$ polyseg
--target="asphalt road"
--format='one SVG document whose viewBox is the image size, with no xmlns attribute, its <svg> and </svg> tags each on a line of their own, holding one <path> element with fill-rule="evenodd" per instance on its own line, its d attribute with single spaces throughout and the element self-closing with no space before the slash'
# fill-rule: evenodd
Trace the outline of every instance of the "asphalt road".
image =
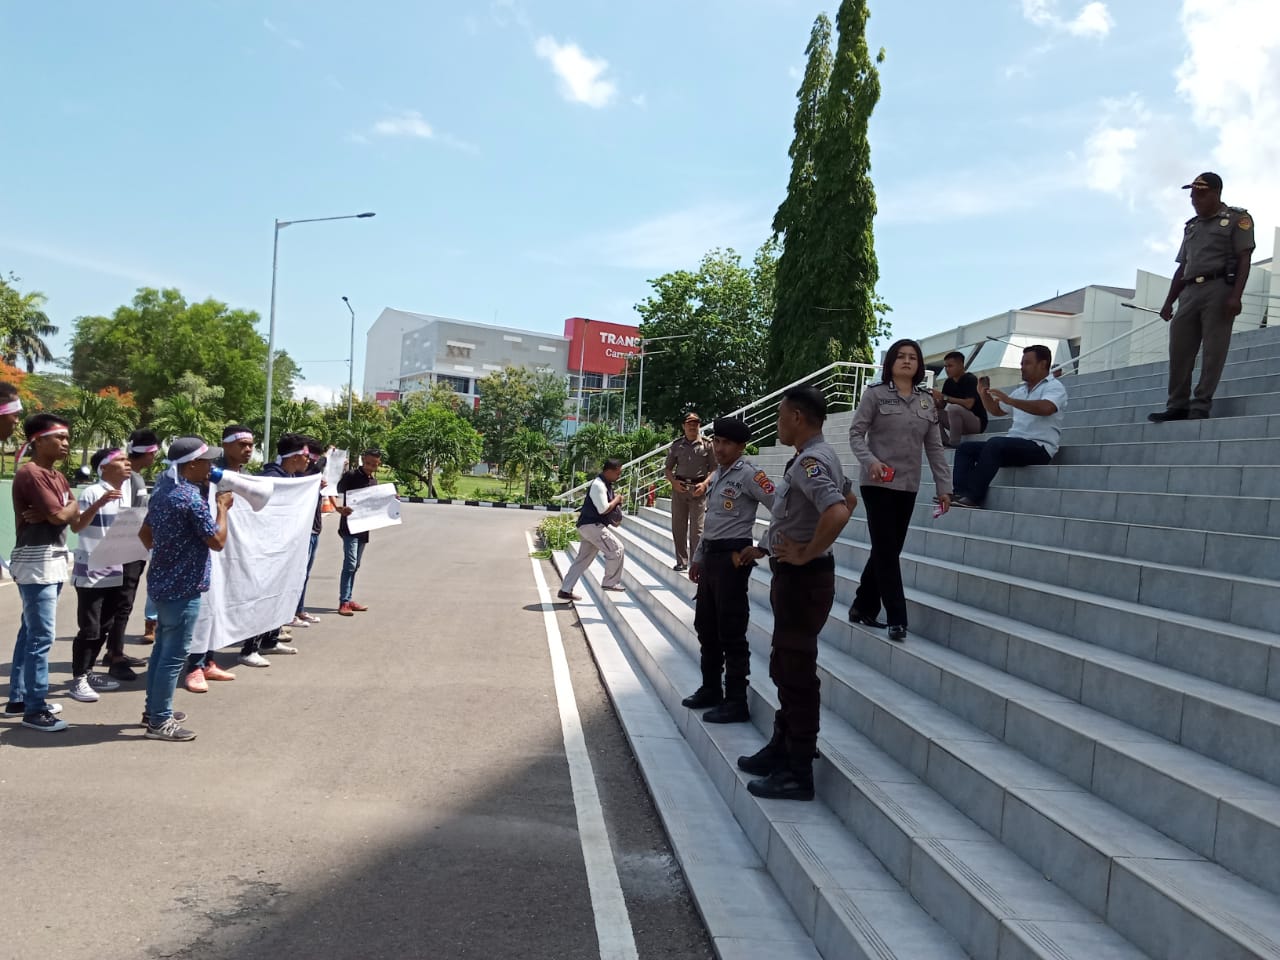
<svg viewBox="0 0 1280 960">
<path fill-rule="evenodd" d="M 294 633 L 300 656 L 274 658 L 270 669 L 235 668 L 238 679 L 198 696 L 180 690 L 177 702 L 199 739 L 177 745 L 142 739 L 142 680 L 88 705 L 65 698 L 76 604 L 73 588 L 63 590 L 52 672 L 54 694 L 72 728 L 56 736 L 24 730 L 12 719 L 0 720 L 0 842 L 7 882 L 0 896 L 0 958 L 242 960 L 422 958 L 593 958 L 598 950 L 545 634 L 524 536 L 540 516 L 521 511 L 414 504 L 406 507 L 404 525 L 373 533 L 355 595 L 372 609 L 351 619 L 335 616 L 340 540 L 326 527 L 311 584 L 310 601 L 323 623 Z M 714 956 L 570 609 L 558 614 L 580 712 L 640 958 L 708 958 Z M 20 601 L 11 583 L 0 588 L 0 621 L 15 627 Z M 9 646 L 0 647 L 6 684 Z"/>
</svg>

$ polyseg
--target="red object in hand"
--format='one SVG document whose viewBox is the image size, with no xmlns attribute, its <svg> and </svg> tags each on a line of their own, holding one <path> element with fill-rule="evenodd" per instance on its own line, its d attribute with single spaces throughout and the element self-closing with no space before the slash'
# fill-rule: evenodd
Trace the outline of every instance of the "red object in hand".
<svg viewBox="0 0 1280 960">
<path fill-rule="evenodd" d="M 889 483 L 893 481 L 895 474 L 894 467 L 886 465 L 882 471 L 881 482 L 885 483 Z"/>
</svg>

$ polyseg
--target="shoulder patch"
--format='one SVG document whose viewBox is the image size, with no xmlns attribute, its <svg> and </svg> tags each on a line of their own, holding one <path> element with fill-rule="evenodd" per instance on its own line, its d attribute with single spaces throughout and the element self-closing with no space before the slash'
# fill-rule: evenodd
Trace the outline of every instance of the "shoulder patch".
<svg viewBox="0 0 1280 960">
<path fill-rule="evenodd" d="M 806 457 L 801 460 L 801 465 L 806 476 L 812 480 L 822 474 L 822 466 L 818 460 L 812 457 Z"/>
<path fill-rule="evenodd" d="M 1247 230 L 1253 228 L 1253 223 L 1250 216 L 1248 214 L 1244 214 L 1238 219 L 1237 226 L 1241 229 Z"/>
<path fill-rule="evenodd" d="M 758 471 L 753 478 L 755 483 L 767 494 L 773 494 L 775 491 L 775 486 L 769 479 L 766 471 Z"/>
</svg>

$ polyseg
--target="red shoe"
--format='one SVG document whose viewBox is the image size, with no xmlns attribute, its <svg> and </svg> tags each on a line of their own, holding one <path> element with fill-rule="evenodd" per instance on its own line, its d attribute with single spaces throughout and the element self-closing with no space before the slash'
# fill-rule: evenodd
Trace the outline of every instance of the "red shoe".
<svg viewBox="0 0 1280 960">
<path fill-rule="evenodd" d="M 354 614 L 352 604 L 348 602 L 344 602 L 340 606 L 338 610 L 339 615 L 346 616 L 353 616 Z"/>
<path fill-rule="evenodd" d="M 205 679 L 209 681 L 232 681 L 236 679 L 235 674 L 222 668 L 215 663 L 209 663 L 203 669 Z"/>
<path fill-rule="evenodd" d="M 197 693 L 204 693 L 208 692 L 208 686 L 206 680 L 204 669 L 200 668 L 195 668 L 188 673 L 185 682 L 185 686 L 190 692 Z"/>
<path fill-rule="evenodd" d="M 358 612 L 366 612 L 369 608 L 366 606 L 351 600 L 347 605 L 351 611 Z"/>
</svg>

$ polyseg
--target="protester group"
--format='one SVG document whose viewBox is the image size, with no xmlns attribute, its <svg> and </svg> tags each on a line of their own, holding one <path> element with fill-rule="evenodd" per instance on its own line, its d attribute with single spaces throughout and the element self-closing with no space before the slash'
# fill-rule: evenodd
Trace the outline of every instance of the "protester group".
<svg viewBox="0 0 1280 960">
<path fill-rule="evenodd" d="M 217 447 L 197 437 L 174 437 L 165 448 L 162 472 L 150 488 L 145 480 L 161 453 L 161 442 L 152 430 L 136 430 L 123 446 L 98 449 L 87 464 L 97 479 L 75 494 L 58 464 L 68 458 L 72 434 L 67 421 L 51 413 L 33 413 L 21 423 L 26 443 L 18 455 L 12 489 L 17 538 L 8 564 L 22 603 L 4 714 L 32 730 L 54 733 L 69 727 L 61 704 L 50 700 L 50 657 L 57 633 L 57 604 L 69 576 L 77 597 L 77 631 L 72 642 L 68 698 L 84 705 L 99 701 L 102 693 L 140 682 L 136 668 L 145 667 L 145 703 L 141 719 L 147 739 L 177 742 L 196 738 L 173 703 L 178 685 L 195 694 L 207 694 L 212 683 L 234 681 L 237 675 L 217 660 L 214 650 L 229 640 L 210 629 L 197 630 L 213 569 L 213 554 L 224 550 L 232 533 L 230 511 L 261 507 L 270 483 L 318 476 L 309 540 L 300 538 L 292 560 L 302 588 L 284 598 L 293 618 L 250 636 L 239 637 L 238 665 L 259 669 L 271 666 L 269 656 L 298 654 L 292 631 L 310 628 L 321 620 L 307 608 L 306 595 L 326 511 L 337 512 L 344 551 L 336 613 L 347 617 L 369 609 L 354 599 L 354 587 L 369 532 L 349 530 L 346 493 L 375 485 L 382 452 L 363 450 L 358 466 L 342 472 L 333 490 L 324 479 L 332 451 L 313 436 L 289 432 L 277 440 L 274 458 L 253 478 L 245 473 L 257 447 L 254 432 L 242 424 L 227 424 Z M 93 559 L 124 511 L 141 520 L 134 552 L 146 558 L 99 564 Z M 13 435 L 23 411 L 16 387 L 0 382 L 0 442 Z M 128 628 L 145 575 L 145 627 L 137 642 L 151 647 L 147 659 L 127 653 Z M 73 557 L 67 546 L 67 530 L 79 535 Z M 126 535 L 131 527 L 122 522 L 116 534 Z"/>
</svg>

